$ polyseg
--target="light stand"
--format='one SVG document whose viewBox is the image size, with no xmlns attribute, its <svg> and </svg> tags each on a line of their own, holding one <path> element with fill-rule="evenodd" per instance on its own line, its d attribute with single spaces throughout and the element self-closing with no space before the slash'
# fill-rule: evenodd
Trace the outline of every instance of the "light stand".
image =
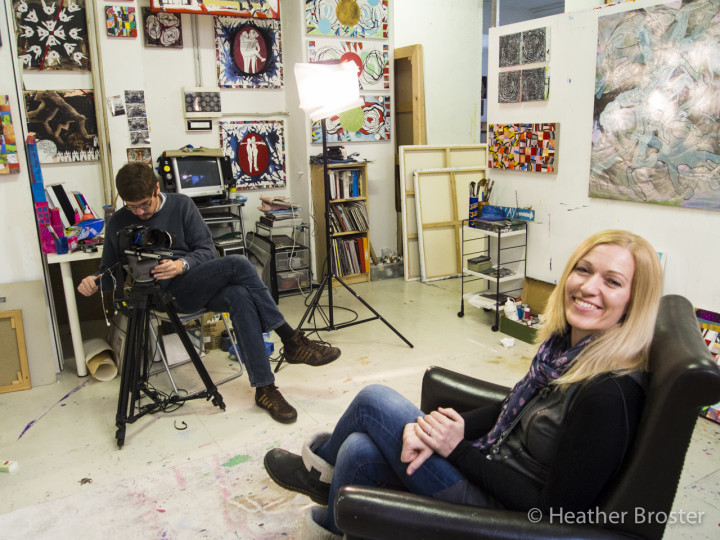
<svg viewBox="0 0 720 540">
<path fill-rule="evenodd" d="M 296 64 L 295 71 L 300 97 L 300 107 L 308 112 L 311 120 L 321 122 L 323 166 L 323 174 L 325 225 L 325 234 L 327 261 L 322 279 L 307 309 L 298 325 L 298 329 L 320 331 L 335 330 L 379 319 L 409 346 L 414 347 L 407 339 L 362 298 L 338 275 L 338 271 L 331 262 L 332 249 L 331 230 L 330 183 L 328 167 L 328 154 L 326 120 L 336 114 L 362 105 L 364 101 L 360 100 L 356 68 L 353 63 L 314 63 L 310 64 Z M 333 288 L 333 279 L 335 279 L 371 312 L 375 316 L 337 324 L 334 319 Z M 327 325 L 322 328 L 303 328 L 303 324 L 314 316 L 319 309 Z M 328 316 L 325 315 L 319 302 L 326 286 L 328 297 Z M 279 362 L 276 370 L 281 366 Z"/>
</svg>

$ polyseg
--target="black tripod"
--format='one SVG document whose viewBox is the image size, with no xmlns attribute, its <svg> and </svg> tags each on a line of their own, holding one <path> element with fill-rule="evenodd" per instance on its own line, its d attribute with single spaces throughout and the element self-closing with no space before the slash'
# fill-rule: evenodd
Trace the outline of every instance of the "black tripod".
<svg viewBox="0 0 720 540">
<path fill-rule="evenodd" d="M 146 414 L 160 410 L 170 404 L 182 402 L 192 399 L 205 398 L 225 411 L 225 405 L 222 397 L 209 375 L 181 322 L 173 305 L 171 295 L 153 281 L 136 281 L 129 292 L 125 307 L 128 320 L 116 419 L 116 436 L 118 447 L 122 447 L 124 443 L 126 424 L 134 422 Z M 150 306 L 166 311 L 206 389 L 187 396 L 172 395 L 168 399 L 148 386 L 150 355 Z M 140 406 L 135 403 L 144 397 L 150 399 L 150 403 Z"/>
<path fill-rule="evenodd" d="M 331 212 L 330 203 L 330 185 L 328 169 L 326 119 L 322 118 L 321 123 L 323 150 L 324 197 L 325 224 L 327 262 L 325 273 L 314 295 L 297 328 L 310 331 L 318 331 L 335 330 L 379 319 L 409 346 L 414 347 L 411 343 L 348 285 L 342 279 L 331 263 L 332 249 L 330 225 Z M 335 279 L 369 310 L 373 313 L 372 317 L 336 324 L 334 320 L 333 291 L 332 279 Z M 305 321 L 311 318 L 319 308 L 328 325 L 322 328 L 313 327 L 309 328 L 302 328 Z M 319 302 L 326 285 L 328 292 L 329 315 L 326 317 Z M 278 370 L 283 360 L 281 360 L 274 371 Z"/>
</svg>

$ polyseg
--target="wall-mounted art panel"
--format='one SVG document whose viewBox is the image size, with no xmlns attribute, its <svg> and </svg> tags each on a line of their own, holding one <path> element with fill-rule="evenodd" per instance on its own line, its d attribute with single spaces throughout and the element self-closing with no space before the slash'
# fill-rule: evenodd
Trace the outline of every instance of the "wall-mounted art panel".
<svg viewBox="0 0 720 540">
<path fill-rule="evenodd" d="M 715 50 L 720 28 L 718 2 L 686 1 L 681 4 L 666 4 L 598 17 L 598 38 L 589 195 L 595 197 L 716 210 L 720 210 L 720 109 L 719 105 L 720 83 L 715 66 Z"/>
<path fill-rule="evenodd" d="M 34 136 L 37 141 L 37 147 L 40 163 L 58 163 L 95 160 L 99 159 L 99 149 L 93 90 L 32 90 L 23 92 L 27 114 L 27 124 L 28 134 Z"/>
<path fill-rule="evenodd" d="M 224 88 L 281 88 L 283 84 L 283 68 L 282 63 L 280 21 L 272 19 L 267 20 L 224 17 L 215 17 L 215 42 L 217 59 L 218 85 Z"/>
<path fill-rule="evenodd" d="M 389 47 L 386 43 L 367 41 L 342 41 L 321 38 L 308 41 L 309 62 L 316 62 L 334 60 L 351 61 L 356 64 L 361 89 L 365 91 L 374 90 L 386 90 L 390 88 L 389 65 Z"/>
<path fill-rule="evenodd" d="M 215 15 L 224 15 L 240 17 L 264 19 L 279 19 L 279 0 L 151 0 L 152 11 L 158 11 Z"/>
<path fill-rule="evenodd" d="M 540 101 L 547 100 L 549 96 L 549 68 L 545 67 L 529 69 L 521 70 L 521 101 L 525 102 L 534 101 Z"/>
<path fill-rule="evenodd" d="M 143 20 L 144 42 L 145 46 L 171 48 L 183 48 L 181 16 L 177 14 L 164 12 L 154 13 L 148 8 L 142 8 Z"/>
<path fill-rule="evenodd" d="M 284 121 L 246 121 L 223 121 L 219 122 L 221 144 L 224 154 L 230 158 L 233 174 L 237 189 L 259 189 L 284 187 L 286 183 L 286 168 L 284 126 Z"/>
<path fill-rule="evenodd" d="M 18 159 L 17 146 L 11 114 L 9 96 L 5 95 L 0 95 L 0 174 L 11 174 L 20 172 L 20 167 Z"/>
<path fill-rule="evenodd" d="M 388 0 L 306 0 L 306 19 L 308 35 L 322 35 L 348 37 L 388 39 Z"/>
<path fill-rule="evenodd" d="M 507 67 L 519 65 L 521 60 L 521 32 L 499 36 L 499 67 Z"/>
<path fill-rule="evenodd" d="M 546 62 L 549 58 L 548 28 L 543 27 L 522 32 L 521 59 L 521 64 L 527 64 L 541 62 Z"/>
<path fill-rule="evenodd" d="M 137 36 L 137 29 L 136 12 L 134 7 L 107 6 L 105 11 L 106 15 L 106 25 L 107 35 L 113 37 L 133 38 Z"/>
<path fill-rule="evenodd" d="M 557 131 L 557 123 L 533 124 L 488 124 L 488 149 L 489 155 L 488 168 L 508 169 L 531 172 L 556 172 L 555 154 L 557 149 L 556 129 Z"/>
<path fill-rule="evenodd" d="M 17 33 L 18 57 L 24 69 L 35 70 L 61 70 L 86 71 L 90 69 L 85 8 L 85 0 L 75 0 L 71 2 L 47 2 L 43 0 L 16 0 L 13 5 L 15 13 Z"/>
<path fill-rule="evenodd" d="M 342 142 L 346 141 L 367 142 L 389 141 L 391 136 L 390 125 L 391 119 L 390 96 L 361 96 L 366 101 L 362 107 L 341 113 L 326 120 L 328 142 Z M 321 122 L 313 122 L 312 127 L 312 143 L 322 143 Z"/>
<path fill-rule="evenodd" d="M 515 70 L 511 71 L 500 72 L 498 76 L 498 103 L 513 103 L 520 102 L 521 98 L 521 70 Z"/>
</svg>

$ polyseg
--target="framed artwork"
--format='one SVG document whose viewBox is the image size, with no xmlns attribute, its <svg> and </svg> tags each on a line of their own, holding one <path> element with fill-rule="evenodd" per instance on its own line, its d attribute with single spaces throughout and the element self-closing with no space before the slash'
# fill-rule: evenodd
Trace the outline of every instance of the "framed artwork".
<svg viewBox="0 0 720 540">
<path fill-rule="evenodd" d="M 527 64 L 541 62 L 545 62 L 549 59 L 548 34 L 548 29 L 545 27 L 522 32 L 521 59 L 521 64 Z"/>
<path fill-rule="evenodd" d="M 286 165 L 285 150 L 284 121 L 256 121 L 247 120 L 243 121 L 219 121 L 221 147 L 225 155 L 230 158 L 233 175 L 236 189 L 259 189 L 285 187 L 286 183 Z"/>
<path fill-rule="evenodd" d="M 20 172 L 20 167 L 18 159 L 17 146 L 12 121 L 9 96 L 5 95 L 0 95 L 0 174 L 12 174 Z"/>
<path fill-rule="evenodd" d="M 43 0 L 14 0 L 13 5 L 16 20 L 18 57 L 25 70 L 55 70 L 88 71 L 90 67 L 85 9 L 85 0 L 75 0 L 71 2 L 47 2 Z"/>
<path fill-rule="evenodd" d="M 279 19 L 279 0 L 150 0 L 151 9 L 156 12 L 161 11 L 168 12 L 232 16 L 262 19 Z"/>
<path fill-rule="evenodd" d="M 521 43 L 521 33 L 517 33 L 499 36 L 499 67 L 506 67 L 515 66 L 520 64 Z"/>
<path fill-rule="evenodd" d="M 391 137 L 390 125 L 391 121 L 390 96 L 360 96 L 365 100 L 365 104 L 361 107 L 341 113 L 326 120 L 327 142 L 370 142 L 389 141 Z M 313 122 L 312 127 L 312 143 L 322 143 L 321 122 Z"/>
<path fill-rule="evenodd" d="M 249 19 L 226 17 L 215 17 L 215 40 L 218 76 L 218 86 L 222 88 L 281 88 L 283 84 L 283 68 L 282 63 L 280 21 L 272 19 Z"/>
<path fill-rule="evenodd" d="M 368 91 L 388 90 L 390 86 L 389 79 L 389 46 L 385 43 L 369 41 L 341 41 L 324 38 L 308 40 L 309 62 L 317 62 L 331 60 L 353 61 L 356 65 L 358 70 L 358 76 L 361 90 Z"/>
<path fill-rule="evenodd" d="M 151 165 L 153 164 L 151 151 L 151 147 L 133 147 L 126 149 L 127 161 L 130 162 L 138 162 L 147 164 Z"/>
<path fill-rule="evenodd" d="M 178 14 L 164 12 L 154 13 L 147 7 L 142 8 L 144 42 L 145 46 L 172 48 L 183 48 L 181 17 Z"/>
<path fill-rule="evenodd" d="M 521 101 L 521 70 L 514 70 L 512 71 L 507 71 L 499 72 L 498 79 L 498 103 L 513 103 Z"/>
<path fill-rule="evenodd" d="M 137 33 L 136 12 L 134 7 L 106 6 L 106 21 L 107 35 L 113 37 L 136 37 Z"/>
<path fill-rule="evenodd" d="M 521 101 L 525 102 L 532 101 L 540 101 L 547 100 L 549 96 L 549 68 L 545 67 L 529 69 L 521 70 L 521 86 L 522 90 Z"/>
<path fill-rule="evenodd" d="M 306 19 L 308 35 L 318 35 L 363 38 L 388 39 L 388 0 L 306 0 Z"/>
<path fill-rule="evenodd" d="M 488 168 L 508 169 L 531 172 L 556 172 L 555 153 L 557 149 L 557 141 L 556 137 L 557 123 L 536 124 L 488 124 Z"/>
<path fill-rule="evenodd" d="M 715 75 L 710 58 L 698 53 L 720 33 L 717 3 L 692 0 L 680 4 L 670 3 L 598 17 L 598 36 L 589 191 L 592 197 L 715 210 L 720 210 L 720 109 L 711 104 L 720 93 L 720 79 Z M 670 56 L 659 51 L 673 51 Z"/>
<path fill-rule="evenodd" d="M 32 135 L 37 141 L 37 148 L 40 163 L 58 163 L 99 160 L 98 133 L 95 112 L 94 95 L 92 90 L 32 90 L 24 92 L 26 110 L 28 135 Z"/>
</svg>

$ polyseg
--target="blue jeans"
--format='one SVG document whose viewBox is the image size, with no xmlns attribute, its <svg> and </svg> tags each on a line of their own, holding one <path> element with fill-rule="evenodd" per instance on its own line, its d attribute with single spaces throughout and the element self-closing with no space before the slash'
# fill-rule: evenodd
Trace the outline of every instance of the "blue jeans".
<svg viewBox="0 0 720 540">
<path fill-rule="evenodd" d="M 329 439 L 315 450 L 316 454 L 335 467 L 330 489 L 328 511 L 322 526 L 334 533 L 340 533 L 334 522 L 334 500 L 340 488 L 345 485 L 360 485 L 391 488 L 448 501 L 485 506 L 496 506 L 494 500 L 468 481 L 451 463 L 437 454 L 433 454 L 410 477 L 406 473 L 407 464 L 400 461 L 403 431 L 406 424 L 416 422 L 418 416 L 425 416 L 422 411 L 405 398 L 390 388 L 379 385 L 370 385 L 359 392 L 339 421 Z"/>
<path fill-rule="evenodd" d="M 262 334 L 273 330 L 282 325 L 285 321 L 266 287 L 259 277 L 256 268 L 245 256 L 231 255 L 203 263 L 172 279 L 167 289 L 175 299 L 175 305 L 179 312 L 191 313 L 204 308 L 217 312 L 229 312 L 242 358 L 252 387 L 265 386 L 274 383 L 274 376 L 271 369 Z"/>
</svg>

